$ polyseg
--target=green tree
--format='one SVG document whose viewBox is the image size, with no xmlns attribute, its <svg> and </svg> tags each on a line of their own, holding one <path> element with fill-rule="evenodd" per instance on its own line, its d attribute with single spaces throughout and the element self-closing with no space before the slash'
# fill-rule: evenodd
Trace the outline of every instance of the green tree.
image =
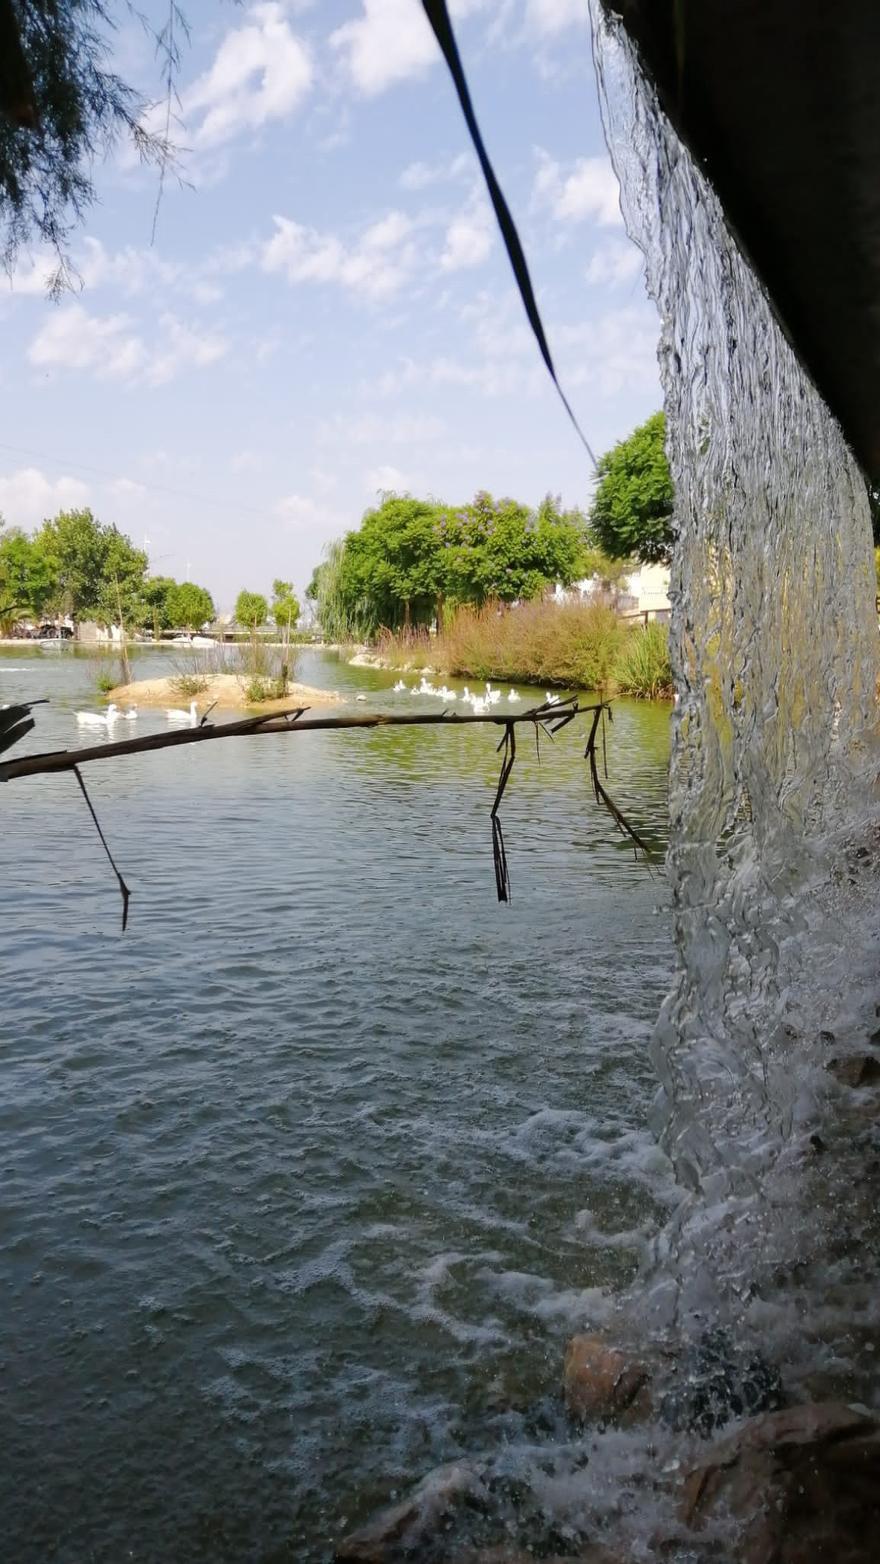
<svg viewBox="0 0 880 1564">
<path fill-rule="evenodd" d="M 174 620 L 169 611 L 169 594 L 178 584 L 173 578 L 156 576 L 147 578 L 143 584 L 142 594 L 144 607 L 144 624 L 149 624 L 157 638 L 174 624 Z"/>
<path fill-rule="evenodd" d="M 659 411 L 600 458 L 597 468 L 599 481 L 590 514 L 590 523 L 600 545 L 611 558 L 635 557 L 647 563 L 665 563 L 669 561 L 673 539 L 672 522 L 674 497 L 671 476 L 665 451 L 665 416 Z"/>
<path fill-rule="evenodd" d="M 336 585 L 349 623 L 358 625 L 362 633 L 373 634 L 381 627 L 396 629 L 429 624 L 446 589 L 446 562 L 439 524 L 444 508 L 435 502 L 388 494 L 379 506 L 365 513 L 359 530 L 345 537 Z"/>
<path fill-rule="evenodd" d="M 447 554 L 446 573 L 448 595 L 459 603 L 481 604 L 493 599 L 506 602 L 534 598 L 556 581 L 566 585 L 583 574 L 587 543 L 586 520 L 579 510 L 563 512 L 557 499 L 548 495 L 535 511 L 509 498 L 496 501 L 485 491 L 480 491 L 469 505 L 447 513 L 439 524 Z"/>
<path fill-rule="evenodd" d="M 19 528 L 11 528 L 0 535 L 0 595 L 5 606 L 1 611 L 6 624 L 25 613 L 37 619 L 42 614 L 56 587 L 56 581 L 50 561 L 36 539 L 27 535 Z"/>
<path fill-rule="evenodd" d="M 306 597 L 312 604 L 322 636 L 329 641 L 360 639 L 364 632 L 345 595 L 344 567 L 345 539 L 335 539 L 325 546 L 323 559 L 315 568 L 306 590 Z"/>
<path fill-rule="evenodd" d="M 268 604 L 266 598 L 262 595 L 244 589 L 238 595 L 235 606 L 235 618 L 239 624 L 247 626 L 255 635 L 258 628 L 265 623 L 268 616 Z"/>
<path fill-rule="evenodd" d="M 300 613 L 300 604 L 294 592 L 292 582 L 275 579 L 273 583 L 272 614 L 276 627 L 281 631 L 287 633 L 296 626 Z"/>
<path fill-rule="evenodd" d="M 165 601 L 165 611 L 169 617 L 169 624 L 191 631 L 198 629 L 215 618 L 215 608 L 211 595 L 205 588 L 189 582 L 177 583 L 173 582 L 168 590 Z"/>
<path fill-rule="evenodd" d="M 94 596 L 94 611 L 99 621 L 107 625 L 118 624 L 126 631 L 144 622 L 147 610 L 143 593 L 148 561 L 146 553 L 135 548 L 130 539 L 114 526 L 103 527 L 98 524 L 103 550 L 100 576 Z"/>
<path fill-rule="evenodd" d="M 144 611 L 143 595 L 148 557 L 114 526 L 104 526 L 86 509 L 63 511 L 43 524 L 34 537 L 34 543 L 43 553 L 54 578 L 54 585 L 48 606 L 78 618 L 93 616 L 105 624 L 120 622 L 134 624 L 142 622 Z"/>
</svg>

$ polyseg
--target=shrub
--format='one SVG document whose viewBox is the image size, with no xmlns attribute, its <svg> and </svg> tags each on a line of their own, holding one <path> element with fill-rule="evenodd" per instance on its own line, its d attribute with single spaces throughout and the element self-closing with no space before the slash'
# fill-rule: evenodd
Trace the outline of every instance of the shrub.
<svg viewBox="0 0 880 1564">
<path fill-rule="evenodd" d="M 245 683 L 245 695 L 248 702 L 252 704 L 258 704 L 276 698 L 276 685 L 261 676 L 254 675 Z"/>
<path fill-rule="evenodd" d="M 616 683 L 622 693 L 642 698 L 670 698 L 674 690 L 669 654 L 668 628 L 663 624 L 651 621 L 646 626 L 629 630 L 615 666 Z"/>
<path fill-rule="evenodd" d="M 182 699 L 190 700 L 206 692 L 209 688 L 210 680 L 202 674 L 180 673 L 173 679 L 172 686 L 175 694 Z"/>
</svg>

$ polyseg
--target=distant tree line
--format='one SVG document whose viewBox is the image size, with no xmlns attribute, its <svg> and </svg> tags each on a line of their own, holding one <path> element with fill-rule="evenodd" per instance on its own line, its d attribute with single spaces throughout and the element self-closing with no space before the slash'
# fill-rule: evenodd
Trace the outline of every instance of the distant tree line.
<svg viewBox="0 0 880 1564">
<path fill-rule="evenodd" d="M 7 631 L 17 620 L 68 617 L 76 620 L 93 619 L 105 625 L 122 623 L 129 630 L 151 628 L 157 635 L 171 628 L 193 630 L 216 617 L 211 594 L 203 587 L 169 577 L 148 575 L 148 556 L 115 526 L 100 523 L 89 509 L 61 511 L 31 534 L 18 527 L 6 527 L 0 518 L 0 629 Z"/>
<path fill-rule="evenodd" d="M 445 609 L 466 605 L 479 607 L 491 601 L 506 604 L 537 598 L 556 582 L 564 585 L 593 576 L 615 585 L 638 561 L 665 562 L 671 549 L 672 485 L 665 454 L 663 414 L 659 412 L 599 460 L 597 487 L 590 512 L 564 509 L 550 494 L 534 509 L 510 498 L 497 500 L 483 490 L 463 506 L 387 493 L 379 506 L 366 511 L 360 526 L 329 546 L 306 591 L 327 637 L 373 637 L 381 627 L 393 631 L 442 622 Z"/>
<path fill-rule="evenodd" d="M 380 505 L 366 512 L 360 527 L 330 547 L 307 588 L 325 635 L 374 635 L 380 627 L 395 630 L 426 625 L 442 617 L 446 606 L 533 598 L 554 581 L 571 582 L 582 574 L 589 544 L 585 517 L 578 510 L 564 512 L 550 495 L 534 510 L 510 498 L 496 500 L 483 490 L 468 504 L 456 507 L 405 495 L 387 494 Z"/>
</svg>

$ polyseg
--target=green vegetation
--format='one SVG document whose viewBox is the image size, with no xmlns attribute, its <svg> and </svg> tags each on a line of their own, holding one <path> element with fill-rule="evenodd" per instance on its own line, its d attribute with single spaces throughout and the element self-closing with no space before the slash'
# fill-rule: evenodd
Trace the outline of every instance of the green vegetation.
<svg viewBox="0 0 880 1564">
<path fill-rule="evenodd" d="M 273 591 L 271 611 L 276 628 L 289 636 L 296 625 L 300 614 L 300 603 L 294 592 L 292 582 L 275 579 L 273 583 Z"/>
<path fill-rule="evenodd" d="M 669 639 L 667 627 L 661 623 L 652 622 L 643 627 L 629 630 L 615 665 L 614 678 L 621 693 L 649 699 L 672 697 L 673 682 L 669 651 Z"/>
<path fill-rule="evenodd" d="M 666 626 L 658 624 L 628 626 L 608 603 L 531 601 L 509 609 L 498 604 L 460 608 L 447 618 L 442 632 L 435 636 L 423 630 L 381 634 L 377 646 L 385 665 L 403 669 L 432 668 L 445 674 L 472 678 L 617 692 L 649 698 L 670 696 L 672 685 Z"/>
<path fill-rule="evenodd" d="M 470 504 L 458 508 L 409 496 L 387 495 L 380 506 L 365 512 L 360 528 L 330 547 L 324 562 L 315 570 L 307 595 L 315 602 L 324 634 L 334 638 L 373 637 L 382 629 L 396 630 L 428 625 L 454 607 L 535 598 L 553 582 L 571 583 L 582 571 L 591 551 L 585 516 L 579 511 L 564 512 L 549 495 L 535 511 L 511 499 L 496 500 L 481 491 Z"/>
<path fill-rule="evenodd" d="M 262 595 L 245 589 L 239 592 L 235 606 L 235 618 L 239 624 L 247 626 L 255 636 L 257 631 L 267 620 L 269 611 L 267 599 Z"/>
<path fill-rule="evenodd" d="M 170 625 L 190 631 L 196 631 L 204 625 L 213 621 L 215 617 L 215 608 L 211 595 L 206 589 L 191 582 L 176 583 L 172 581 L 165 597 L 165 613 Z"/>
<path fill-rule="evenodd" d="M 590 525 L 600 546 L 613 558 L 635 558 L 647 563 L 668 563 L 672 545 L 673 486 L 665 451 L 665 415 L 659 411 L 599 459 L 597 470 L 599 481 L 590 514 Z"/>
<path fill-rule="evenodd" d="M 173 680 L 173 687 L 175 694 L 182 699 L 191 700 L 204 693 L 209 687 L 210 682 L 207 676 L 195 673 L 180 672 Z"/>
<path fill-rule="evenodd" d="M 214 604 L 207 590 L 192 583 L 177 583 L 170 577 L 147 577 L 148 556 L 114 526 L 100 523 L 88 508 L 60 512 L 30 535 L 16 527 L 0 530 L 0 624 L 9 628 L 18 618 L 67 615 L 76 620 L 92 618 L 105 625 L 120 624 L 129 630 L 150 626 L 157 635 L 172 627 L 197 628 L 214 617 Z"/>
</svg>

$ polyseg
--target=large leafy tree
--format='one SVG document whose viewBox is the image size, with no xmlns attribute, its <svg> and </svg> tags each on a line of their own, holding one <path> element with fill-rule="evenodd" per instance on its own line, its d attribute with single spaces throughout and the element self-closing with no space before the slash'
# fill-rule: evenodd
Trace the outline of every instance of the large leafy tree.
<svg viewBox="0 0 880 1564">
<path fill-rule="evenodd" d="M 215 616 L 215 607 L 210 593 L 205 588 L 190 582 L 177 583 L 172 582 L 165 598 L 165 611 L 168 617 L 169 626 L 177 626 L 190 631 L 197 630 L 203 625 L 213 620 Z"/>
<path fill-rule="evenodd" d="M 447 596 L 458 602 L 480 604 L 490 600 L 509 602 L 536 597 L 552 582 L 570 583 L 583 571 L 586 552 L 586 520 L 580 511 L 562 512 L 559 501 L 548 495 L 536 511 L 509 498 L 497 500 L 482 490 L 469 505 L 447 512 L 439 524 L 445 551 L 445 573 Z"/>
<path fill-rule="evenodd" d="M 673 539 L 672 522 L 674 496 L 671 476 L 665 450 L 665 416 L 659 411 L 600 458 L 597 468 L 599 480 L 590 514 L 591 526 L 603 550 L 612 558 L 634 557 L 647 563 L 665 563 L 669 561 Z"/>
<path fill-rule="evenodd" d="M 443 508 L 435 502 L 388 494 L 379 506 L 366 512 L 359 530 L 346 535 L 338 583 L 350 622 L 358 624 L 363 632 L 371 634 L 381 627 L 392 629 L 429 624 L 445 588 L 445 561 L 439 523 Z"/>
<path fill-rule="evenodd" d="M 235 618 L 239 624 L 246 626 L 255 633 L 259 627 L 266 622 L 268 615 L 268 602 L 264 595 L 243 589 L 238 595 L 235 606 Z"/>
<path fill-rule="evenodd" d="M 52 596 L 57 584 L 51 562 L 37 541 L 18 528 L 11 528 L 0 535 L 0 594 L 4 607 L 2 613 L 6 623 L 26 613 L 36 618 L 42 614 Z"/>
<path fill-rule="evenodd" d="M 61 512 L 54 518 L 43 523 L 32 541 L 45 557 L 53 576 L 54 584 L 50 600 L 52 606 L 77 618 L 93 616 L 106 623 L 124 622 L 130 624 L 144 622 L 144 585 L 148 560 L 145 553 L 135 548 L 130 539 L 115 527 L 99 523 L 89 508 Z"/>
<path fill-rule="evenodd" d="M 144 610 L 143 624 L 150 626 L 157 637 L 164 631 L 172 627 L 174 620 L 169 611 L 169 595 L 178 584 L 173 578 L 160 576 L 151 576 L 144 581 L 142 591 Z"/>
</svg>

